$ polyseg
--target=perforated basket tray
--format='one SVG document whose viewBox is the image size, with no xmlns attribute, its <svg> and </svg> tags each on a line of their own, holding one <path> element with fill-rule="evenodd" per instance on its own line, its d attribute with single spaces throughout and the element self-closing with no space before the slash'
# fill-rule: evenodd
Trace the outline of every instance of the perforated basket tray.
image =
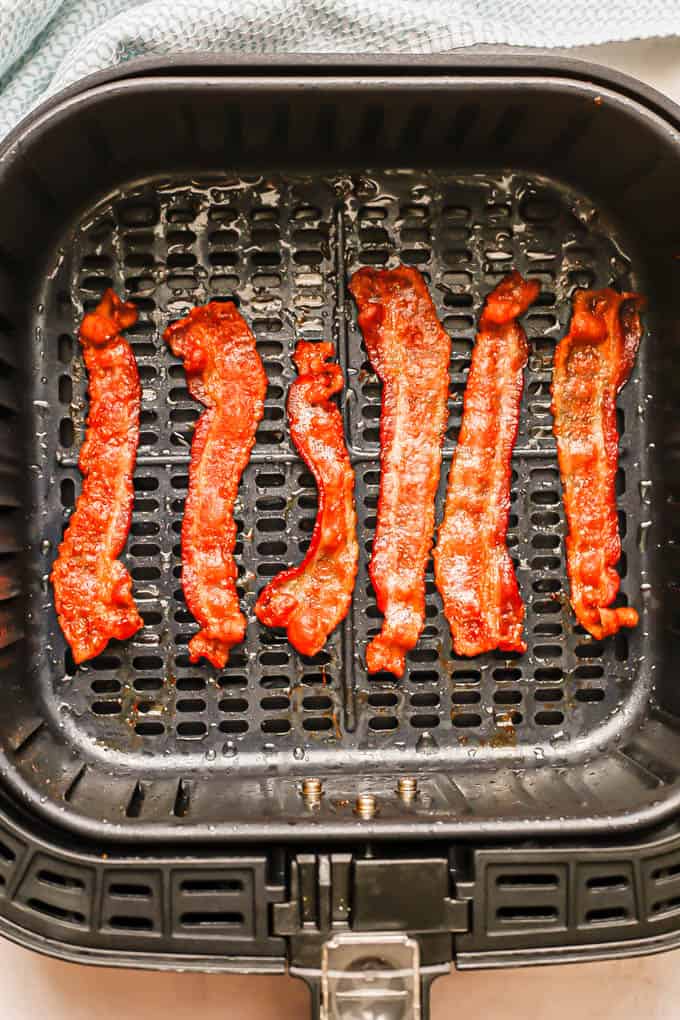
<svg viewBox="0 0 680 1020">
<path fill-rule="evenodd" d="M 36 114 L 6 144 L 0 160 L 1 495 L 3 680 L 0 690 L 0 760 L 5 788 L 45 821 L 100 840 L 192 841 L 334 837 L 576 833 L 627 828 L 667 816 L 678 807 L 680 750 L 678 727 L 678 433 L 671 412 L 678 395 L 676 290 L 678 131 L 652 97 L 628 96 L 623 85 L 584 80 L 567 67 L 546 75 L 506 57 L 505 62 L 365 70 L 351 63 L 310 74 L 284 67 L 219 74 L 211 65 L 93 85 Z M 485 295 L 511 267 L 541 281 L 541 296 L 525 320 L 531 351 L 514 473 L 509 539 L 526 608 L 526 656 L 454 657 L 430 570 L 426 629 L 401 682 L 365 674 L 363 649 L 380 622 L 366 570 L 375 519 L 379 474 L 379 387 L 367 361 L 345 284 L 359 265 L 393 266 L 400 260 L 423 271 L 452 344 L 450 419 L 441 490 L 455 443 L 476 319 Z M 222 673 L 188 663 L 187 642 L 196 628 L 181 593 L 179 543 L 192 425 L 200 410 L 186 392 L 183 370 L 160 339 L 164 326 L 194 304 L 215 298 L 237 301 L 255 333 L 270 381 L 265 415 L 238 503 L 240 591 L 250 619 L 247 638 Z M 564 522 L 549 409 L 552 351 L 566 327 L 576 286 L 636 288 L 649 296 L 645 335 L 634 374 L 620 401 L 621 460 L 617 483 L 623 547 L 621 600 L 641 610 L 640 627 L 599 644 L 577 628 L 565 597 Z M 86 381 L 75 336 L 80 317 L 109 285 L 138 304 L 140 320 L 129 332 L 144 388 L 133 525 L 125 555 L 146 626 L 137 636 L 76 671 L 58 629 L 47 574 L 80 485 L 77 458 L 86 410 Z M 306 660 L 252 618 L 259 587 L 305 551 L 315 514 L 315 488 L 287 437 L 285 402 L 297 337 L 334 339 L 347 384 L 343 408 L 355 468 L 362 557 L 351 615 L 314 660 Z M 300 779 L 320 776 L 325 792 L 320 809 L 309 812 L 299 794 Z M 379 813 L 365 822 L 351 810 L 356 793 L 368 789 L 378 794 Z M 399 774 L 418 775 L 420 797 L 406 807 L 394 793 Z"/>
</svg>

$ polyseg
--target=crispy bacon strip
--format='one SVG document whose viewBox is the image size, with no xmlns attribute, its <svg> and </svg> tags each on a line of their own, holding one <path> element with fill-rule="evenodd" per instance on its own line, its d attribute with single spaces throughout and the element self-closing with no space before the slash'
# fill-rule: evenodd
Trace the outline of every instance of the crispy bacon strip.
<svg viewBox="0 0 680 1020">
<path fill-rule="evenodd" d="M 314 475 L 318 489 L 318 512 L 309 548 L 301 564 L 284 571 L 271 581 L 260 594 L 255 609 L 258 619 L 269 627 L 286 627 L 289 641 L 303 655 L 312 656 L 321 650 L 329 634 L 345 618 L 350 606 L 358 562 L 358 549 L 354 503 L 354 474 L 345 443 L 342 416 L 331 398 L 343 389 L 342 371 L 337 364 L 325 364 L 333 354 L 333 344 L 299 342 L 293 357 L 300 375 L 290 388 L 287 407 L 292 439 L 301 456 Z"/>
<path fill-rule="evenodd" d="M 190 661 L 195 663 L 203 656 L 219 669 L 225 667 L 231 647 L 244 639 L 247 621 L 240 609 L 236 587 L 237 569 L 233 555 L 237 532 L 233 511 L 241 477 L 254 445 L 257 426 L 263 417 L 267 378 L 252 334 L 233 303 L 213 302 L 191 310 L 187 317 L 170 325 L 163 335 L 175 355 L 183 359 L 190 394 L 207 406 L 196 425 L 192 444 L 188 492 L 182 528 L 182 582 L 187 604 L 202 628 L 189 642 Z"/>
<path fill-rule="evenodd" d="M 80 451 L 79 466 L 83 476 L 82 490 L 60 546 L 51 574 L 59 622 L 77 665 L 101 653 L 112 638 L 124 640 L 144 625 L 133 600 L 131 576 L 118 559 L 129 532 L 134 494 L 132 479 L 139 437 L 140 385 L 136 364 L 131 348 L 119 333 L 135 323 L 138 314 L 133 303 L 123 303 L 109 288 L 94 312 L 84 316 L 79 333 L 89 380 L 89 408 L 86 437 Z"/>
<path fill-rule="evenodd" d="M 445 511 L 434 553 L 435 577 L 452 633 L 454 653 L 472 657 L 496 649 L 524 652 L 526 648 L 522 635 L 524 610 L 506 540 L 510 503 L 511 458 L 518 430 L 524 371 L 528 354 L 526 336 L 517 321 L 538 295 L 539 284 L 525 281 L 516 271 L 505 278 L 488 297 L 481 316 L 466 387 L 461 428 L 449 475 Z"/>
<path fill-rule="evenodd" d="M 618 435 L 616 421 L 616 400 L 633 367 L 642 333 L 639 312 L 645 301 L 640 295 L 604 289 L 599 291 L 577 291 L 574 297 L 570 330 L 556 348 L 552 386 L 554 426 L 568 527 L 566 546 L 572 605 L 580 623 L 598 640 L 614 634 L 622 627 L 634 627 L 638 621 L 638 613 L 631 607 L 609 608 L 619 590 L 619 576 L 614 568 L 621 554 L 615 491 L 615 479 L 618 463 Z"/>
<path fill-rule="evenodd" d="M 380 610 L 384 615 L 382 631 L 367 647 L 367 665 L 370 673 L 386 670 L 400 677 L 405 670 L 405 653 L 414 647 L 423 628 L 425 616 L 424 573 L 431 548 L 434 523 L 434 502 L 440 476 L 441 450 L 448 414 L 450 340 L 438 319 L 425 282 L 417 270 L 402 266 L 390 271 L 363 268 L 353 276 L 349 286 L 359 308 L 359 321 L 370 360 L 383 384 L 380 430 L 381 442 L 381 478 L 377 524 L 369 570 Z"/>
</svg>

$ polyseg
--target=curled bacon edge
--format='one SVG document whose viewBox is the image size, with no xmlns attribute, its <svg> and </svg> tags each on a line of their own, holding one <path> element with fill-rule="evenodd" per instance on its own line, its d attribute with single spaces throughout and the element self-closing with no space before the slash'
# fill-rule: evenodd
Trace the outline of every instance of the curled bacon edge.
<svg viewBox="0 0 680 1020">
<path fill-rule="evenodd" d="M 572 606 L 579 622 L 598 641 L 638 622 L 638 611 L 628 606 L 610 608 L 619 591 L 620 579 L 615 567 L 621 556 L 615 485 L 618 464 L 617 395 L 629 378 L 641 339 L 642 327 L 639 314 L 645 300 L 637 293 L 619 293 L 610 289 L 576 291 L 569 331 L 556 347 L 552 387 L 552 409 L 568 531 L 566 547 Z"/>
<path fill-rule="evenodd" d="M 119 333 L 137 321 L 135 304 L 121 301 L 112 289 L 108 289 L 94 312 L 84 315 L 79 333 L 88 375 L 89 409 L 86 426 L 86 436 L 80 451 L 79 467 L 83 477 L 82 489 L 61 543 L 51 574 L 59 623 L 72 652 L 75 663 L 79 664 L 100 654 L 111 639 L 125 640 L 144 626 L 132 596 L 132 577 L 118 559 L 129 533 L 134 495 L 133 472 L 139 439 L 140 385 L 136 362 L 130 346 Z"/>
<path fill-rule="evenodd" d="M 243 640 L 248 622 L 240 609 L 236 581 L 238 572 L 234 557 L 237 529 L 233 513 L 241 476 L 249 461 L 258 425 L 263 416 L 267 379 L 252 333 L 232 302 L 213 302 L 192 309 L 186 317 L 169 325 L 163 336 L 175 355 L 183 359 L 190 394 L 206 406 L 195 427 L 191 450 L 188 491 L 182 528 L 182 585 L 188 607 L 202 628 L 189 641 L 190 662 L 194 663 L 204 656 L 216 669 L 225 667 L 231 648 Z"/>
<path fill-rule="evenodd" d="M 281 572 L 261 592 L 254 609 L 260 622 L 270 627 L 286 628 L 289 642 L 304 656 L 314 656 L 322 649 L 329 635 L 344 618 L 349 610 L 357 571 L 358 549 L 354 503 L 354 474 L 345 442 L 342 415 L 331 399 L 344 388 L 340 365 L 326 363 L 333 355 L 333 344 L 324 342 L 316 343 L 301 341 L 296 348 L 294 359 L 299 375 L 290 388 L 287 405 L 291 436 L 298 451 L 314 476 L 318 491 L 318 511 L 309 547 L 301 564 Z"/>
<path fill-rule="evenodd" d="M 381 469 L 377 522 L 369 571 L 378 607 L 384 618 L 381 632 L 367 645 L 366 660 L 369 674 L 385 670 L 399 677 L 404 674 L 406 653 L 415 647 L 425 622 L 425 572 L 431 548 L 434 528 L 434 504 L 439 481 L 443 442 L 448 415 L 449 368 L 451 341 L 438 318 L 423 275 L 411 267 L 400 266 L 392 270 L 359 269 L 350 280 L 350 288 L 358 308 L 358 319 L 370 361 L 383 385 L 380 423 Z"/>
<path fill-rule="evenodd" d="M 481 316 L 466 387 L 461 427 L 448 478 L 445 512 L 434 551 L 435 577 L 451 629 L 454 653 L 470 657 L 494 650 L 525 652 L 526 646 L 522 633 L 525 612 L 506 540 L 510 506 L 511 460 L 518 431 L 524 371 L 528 355 L 526 336 L 517 320 L 538 297 L 539 284 L 513 271 L 487 297 Z"/>
</svg>

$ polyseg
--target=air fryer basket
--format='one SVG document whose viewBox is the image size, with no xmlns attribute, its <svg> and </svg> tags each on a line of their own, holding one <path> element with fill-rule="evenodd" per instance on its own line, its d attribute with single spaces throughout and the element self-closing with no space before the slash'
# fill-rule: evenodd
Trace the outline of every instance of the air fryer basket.
<svg viewBox="0 0 680 1020">
<path fill-rule="evenodd" d="M 680 624 L 678 462 L 677 290 L 680 213 L 675 193 L 680 163 L 677 110 L 627 81 L 573 63 L 490 57 L 367 67 L 353 61 L 307 70 L 276 63 L 268 70 L 203 62 L 171 70 L 148 65 L 78 87 L 28 118 L 0 153 L 0 431 L 0 514 L 3 682 L 0 688 L 0 759 L 3 799 L 55 844 L 136 849 L 161 871 L 170 845 L 208 861 L 229 843 L 306 844 L 312 856 L 335 840 L 391 839 L 394 849 L 442 847 L 445 840 L 595 838 L 672 822 L 680 796 L 680 700 L 676 691 Z M 531 350 L 514 471 L 509 541 L 526 607 L 527 655 L 456 658 L 429 571 L 427 625 L 402 682 L 364 672 L 364 645 L 380 622 L 367 573 L 379 484 L 379 386 L 368 364 L 346 284 L 360 265 L 391 266 L 400 260 L 423 271 L 453 345 L 450 410 L 441 492 L 455 443 L 477 314 L 487 293 L 511 267 L 541 281 L 541 296 L 525 319 Z M 196 627 L 181 596 L 179 544 L 192 425 L 200 411 L 186 391 L 182 368 L 161 340 L 165 324 L 208 299 L 236 300 L 253 328 L 269 379 L 266 410 L 238 504 L 240 588 L 250 619 L 246 641 L 222 672 L 188 663 L 187 642 Z M 640 627 L 599 644 L 577 627 L 565 596 L 564 521 L 549 410 L 552 351 L 566 328 L 574 288 L 606 285 L 642 291 L 650 299 L 640 357 L 620 401 L 621 454 L 617 488 L 623 545 L 621 599 L 640 609 Z M 146 628 L 76 670 L 58 629 L 47 575 L 79 487 L 77 456 L 84 430 L 86 383 L 76 337 L 78 321 L 108 285 L 138 304 L 140 321 L 128 332 L 139 366 L 144 395 L 133 523 L 125 556 Z M 314 482 L 291 447 L 284 412 L 297 337 L 334 340 L 347 385 L 343 408 L 355 470 L 362 557 L 352 613 L 318 657 L 307 661 L 253 619 L 254 598 L 267 579 L 304 554 L 316 508 Z M 304 854 L 290 873 L 276 855 L 244 872 L 231 892 L 245 899 L 217 935 L 255 909 L 258 920 L 237 952 L 275 955 L 283 946 L 267 927 L 267 903 L 283 899 L 286 876 L 306 874 Z M 34 892 L 22 900 L 52 905 L 39 922 L 112 931 L 82 907 L 70 912 L 63 887 L 56 900 Z M 579 878 L 556 869 L 559 898 L 536 930 L 566 932 Z M 451 869 L 479 911 L 489 899 L 474 888 L 474 858 L 446 849 Z M 299 791 L 305 776 L 323 782 L 321 804 L 311 808 Z M 368 819 L 353 809 L 359 792 L 374 793 L 378 811 Z M 7 837 L 8 886 L 18 883 L 16 836 Z M 536 894 L 510 882 L 507 903 L 492 898 L 494 911 Z M 417 778 L 417 798 L 400 799 L 396 783 L 405 776 Z M 522 942 L 506 922 L 493 945 Z M 292 937 L 296 925 L 280 913 L 274 931 Z M 624 907 L 629 923 L 642 924 L 643 907 Z M 108 887 L 90 859 L 91 880 Z"/>
<path fill-rule="evenodd" d="M 623 596 L 641 604 L 641 627 L 600 644 L 577 629 L 564 591 L 563 518 L 549 408 L 551 358 L 555 340 L 566 331 L 570 295 L 578 284 L 648 289 L 627 243 L 585 197 L 532 173 L 444 173 L 387 170 L 309 178 L 277 173 L 157 180 L 121 189 L 81 215 L 75 230 L 61 237 L 38 319 L 42 343 L 34 345 L 33 521 L 40 529 L 35 563 L 41 587 L 33 593 L 31 704 L 41 706 L 46 725 L 27 735 L 15 758 L 35 789 L 61 805 L 67 821 L 108 819 L 122 833 L 178 817 L 183 835 L 196 826 L 305 816 L 296 785 L 304 774 L 322 775 L 327 795 L 316 819 L 340 825 L 354 819 L 349 799 L 366 780 L 381 797 L 381 821 L 399 823 L 395 773 L 418 773 L 421 793 L 413 821 L 456 819 L 467 827 L 484 818 L 627 813 L 648 790 L 631 790 L 627 776 L 641 771 L 625 760 L 599 761 L 646 718 L 656 650 L 649 647 L 648 594 L 639 595 L 649 571 L 646 533 L 653 492 L 647 461 L 646 346 L 621 402 L 622 449 L 619 490 L 624 547 Z M 367 677 L 364 647 L 380 621 L 367 569 L 378 495 L 380 386 L 369 365 L 345 290 L 348 274 L 361 265 L 393 265 L 399 258 L 427 272 L 442 321 L 452 335 L 451 412 L 444 464 L 455 441 L 478 310 L 487 292 L 512 266 L 542 282 L 541 298 L 525 319 L 533 350 L 515 459 L 510 540 L 527 608 L 527 655 L 490 654 L 473 660 L 454 657 L 430 570 L 426 633 L 412 653 L 405 679 Z M 268 399 L 252 462 L 245 474 L 238 507 L 240 588 L 251 619 L 247 639 L 222 672 L 189 664 L 187 644 L 196 627 L 182 594 L 180 537 L 192 428 L 200 410 L 187 391 L 183 368 L 161 341 L 166 323 L 214 296 L 235 298 L 253 328 L 269 379 Z M 129 333 L 140 367 L 143 395 L 135 506 L 127 557 L 146 627 L 128 642 L 112 645 L 89 666 L 75 670 L 56 622 L 51 589 L 43 586 L 79 485 L 77 454 L 84 432 L 86 380 L 74 335 L 76 323 L 110 285 L 138 301 L 140 319 Z M 305 552 L 316 513 L 315 482 L 291 446 L 284 412 L 296 335 L 314 339 L 334 335 L 348 383 L 344 409 L 356 473 L 362 559 L 351 616 L 312 661 L 253 619 L 252 606 L 262 584 Z M 570 769 L 585 769 L 597 780 L 604 769 L 610 792 L 605 806 L 569 784 Z M 535 784 L 537 774 L 548 773 L 531 800 L 506 796 L 514 785 Z M 490 768 L 525 771 L 504 781 L 488 774 Z M 270 775 L 272 801 L 257 792 Z"/>
</svg>

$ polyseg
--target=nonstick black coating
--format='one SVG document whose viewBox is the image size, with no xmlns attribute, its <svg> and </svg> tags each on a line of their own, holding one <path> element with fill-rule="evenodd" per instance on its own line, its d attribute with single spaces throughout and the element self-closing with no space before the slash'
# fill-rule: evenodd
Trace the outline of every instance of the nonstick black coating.
<svg viewBox="0 0 680 1020">
<path fill-rule="evenodd" d="M 617 202 L 564 181 L 580 175 L 567 167 L 569 153 L 605 140 L 627 113 L 612 100 L 609 120 L 590 126 L 602 111 L 586 87 L 574 109 L 569 88 L 554 106 L 554 139 L 566 162 L 561 175 L 543 134 L 545 173 L 530 164 L 525 141 L 535 112 L 544 133 L 550 121 L 531 93 L 502 104 L 502 90 L 444 101 L 439 88 L 365 95 L 356 83 L 351 113 L 329 87 L 316 97 L 310 167 L 301 158 L 308 114 L 292 92 L 267 103 L 265 90 L 237 102 L 195 82 L 179 90 L 177 138 L 152 116 L 161 101 L 150 83 L 133 97 L 134 84 L 74 114 L 95 167 L 80 204 L 58 198 L 69 183 L 43 173 L 47 138 L 38 139 L 30 186 L 55 221 L 42 261 L 26 284 L 32 300 L 30 353 L 21 366 L 28 451 L 20 472 L 30 491 L 29 551 L 24 560 L 28 590 L 28 640 L 6 687 L 0 729 L 10 780 L 41 813 L 88 834 L 117 838 L 238 838 L 246 834 L 345 835 L 361 824 L 351 810 L 356 792 L 370 787 L 380 798 L 375 830 L 386 835 L 628 824 L 662 800 L 659 784 L 674 780 L 672 730 L 656 765 L 644 748 L 654 687 L 666 675 L 672 649 L 659 632 L 665 567 L 658 555 L 671 514 L 657 444 L 664 400 L 674 383 L 659 381 L 657 365 L 672 347 L 653 251 L 640 242 L 644 220 L 626 223 Z M 511 267 L 541 282 L 541 296 L 525 319 L 531 350 L 514 471 L 509 541 L 527 610 L 527 655 L 490 654 L 468 661 L 455 657 L 429 570 L 427 626 L 402 682 L 365 675 L 364 646 L 380 622 L 366 569 L 375 520 L 379 474 L 379 386 L 368 364 L 346 284 L 359 265 L 393 266 L 399 259 L 422 270 L 453 343 L 449 429 L 440 497 L 455 441 L 476 321 L 484 297 Z M 179 542 L 192 424 L 201 409 L 188 396 L 181 366 L 161 341 L 163 328 L 193 305 L 215 298 L 238 301 L 256 336 L 270 382 L 266 412 L 238 503 L 240 588 L 250 619 L 247 639 L 222 673 L 188 663 L 186 643 L 196 628 L 181 595 Z M 564 521 L 549 410 L 552 351 L 567 325 L 576 286 L 639 288 L 651 297 L 640 359 L 620 401 L 621 459 L 617 485 L 623 545 L 621 598 L 641 610 L 641 626 L 600 644 L 576 627 L 565 596 Z M 80 483 L 76 457 L 84 432 L 86 381 L 75 336 L 79 319 L 109 284 L 138 304 L 141 319 L 129 334 L 140 368 L 144 399 L 133 524 L 125 556 L 147 626 L 134 638 L 75 671 L 56 623 L 47 575 Z M 287 438 L 285 403 L 295 339 L 334 339 L 348 381 L 343 407 L 356 473 L 362 559 L 351 616 L 315 660 L 305 660 L 252 617 L 257 592 L 275 572 L 304 555 L 316 509 L 314 484 Z M 326 786 L 321 808 L 311 815 L 298 792 L 304 775 L 321 775 Z M 421 796 L 407 811 L 395 795 L 396 776 L 418 775 Z M 438 171 L 427 168 L 440 126 Z M 157 139 L 162 137 L 169 154 L 165 170 Z M 116 102 L 119 136 L 108 128 Z M 140 146 L 136 179 L 131 138 Z"/>
</svg>

